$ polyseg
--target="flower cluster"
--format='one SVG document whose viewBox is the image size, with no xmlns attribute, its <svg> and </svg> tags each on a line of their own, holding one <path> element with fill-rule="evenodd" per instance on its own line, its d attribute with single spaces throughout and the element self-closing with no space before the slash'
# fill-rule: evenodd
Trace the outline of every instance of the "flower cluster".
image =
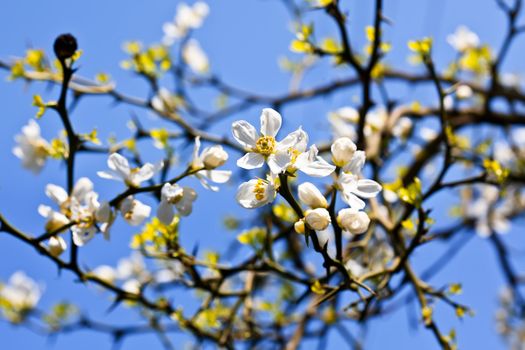
<svg viewBox="0 0 525 350">
<path fill-rule="evenodd" d="M 41 297 L 44 288 L 38 284 L 19 270 L 13 274 L 9 279 L 6 285 L 0 284 L 0 310 L 5 317 L 12 322 L 15 323 L 21 322 L 30 311 L 35 308 Z"/>
<path fill-rule="evenodd" d="M 167 46 L 171 46 L 176 40 L 185 36 L 190 30 L 199 28 L 209 13 L 209 6 L 205 3 L 200 1 L 191 6 L 181 2 L 178 6 L 176 14 L 172 22 L 165 23 L 163 27 L 164 35 L 162 42 Z"/>
<path fill-rule="evenodd" d="M 73 233 L 73 241 L 78 246 L 82 246 L 94 237 L 95 233 L 102 232 L 107 240 L 109 237 L 109 232 L 114 216 L 108 202 L 99 203 L 98 199 L 98 195 L 93 189 L 93 183 L 87 178 L 84 177 L 79 179 L 73 188 L 70 196 L 62 187 L 52 184 L 48 184 L 45 191 L 46 195 L 59 206 L 57 210 L 45 205 L 40 205 L 38 209 L 39 213 L 47 219 L 45 227 L 47 232 L 52 233 L 60 233 L 70 226 Z M 66 243 L 61 236 L 57 235 L 50 238 L 49 245 L 50 253 L 56 256 L 60 255 L 67 247 Z"/>
<path fill-rule="evenodd" d="M 300 171 L 312 177 L 325 178 L 332 175 L 331 193 L 333 197 L 340 191 L 342 200 L 349 206 L 338 211 L 335 222 L 343 231 L 355 234 L 364 233 L 368 228 L 370 219 L 364 211 L 365 203 L 361 198 L 374 198 L 382 188 L 376 181 L 362 178 L 362 171 L 366 160 L 365 151 L 358 151 L 356 146 L 349 137 L 338 138 L 331 146 L 332 164 L 321 157 L 315 144 L 308 148 L 308 135 L 301 127 L 278 142 L 276 137 L 281 127 L 282 121 L 281 115 L 273 109 L 266 108 L 261 112 L 259 133 L 249 122 L 243 120 L 234 122 L 232 127 L 233 136 L 248 152 L 236 162 L 238 166 L 245 169 L 261 168 L 266 162 L 269 170 L 265 178 L 253 179 L 240 185 L 237 194 L 237 201 L 245 208 L 256 208 L 273 202 L 281 186 L 281 179 L 295 175 Z M 312 182 L 303 182 L 297 188 L 299 201 L 308 207 L 295 224 L 295 228 L 298 233 L 304 233 L 306 228 L 317 231 L 325 231 L 332 222 L 332 217 L 326 197 Z M 289 201 L 296 199 L 284 198 Z"/>
</svg>

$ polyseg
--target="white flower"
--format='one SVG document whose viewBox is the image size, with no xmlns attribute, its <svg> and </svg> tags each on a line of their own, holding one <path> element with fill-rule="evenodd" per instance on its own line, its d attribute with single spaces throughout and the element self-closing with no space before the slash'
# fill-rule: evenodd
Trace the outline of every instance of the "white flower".
<svg viewBox="0 0 525 350">
<path fill-rule="evenodd" d="M 203 50 L 197 40 L 191 39 L 184 45 L 182 53 L 182 57 L 185 63 L 196 73 L 201 74 L 205 73 L 209 71 L 209 63 L 208 58 Z"/>
<path fill-rule="evenodd" d="M 122 286 L 122 290 L 123 290 L 128 293 L 133 294 L 140 294 L 141 284 L 138 280 L 134 279 L 133 279 L 126 281 Z"/>
<path fill-rule="evenodd" d="M 342 167 L 349 163 L 357 149 L 357 147 L 351 139 L 347 137 L 341 137 L 336 139 L 331 146 L 332 160 L 336 166 Z"/>
<path fill-rule="evenodd" d="M 224 164 L 228 158 L 228 155 L 220 145 L 215 145 L 210 147 L 206 147 L 201 154 L 199 154 L 200 146 L 200 137 L 196 137 L 194 147 L 192 160 L 190 166 L 193 169 L 204 169 L 198 171 L 194 174 L 205 188 L 214 191 L 218 191 L 218 187 L 210 184 L 209 181 L 216 183 L 225 183 L 231 178 L 231 171 L 223 170 L 214 169 Z"/>
<path fill-rule="evenodd" d="M 479 38 L 476 33 L 472 32 L 468 27 L 464 26 L 459 26 L 454 33 L 447 36 L 447 42 L 456 50 L 461 52 L 467 51 L 466 50 L 478 47 L 480 42 Z"/>
<path fill-rule="evenodd" d="M 67 248 L 67 244 L 64 239 L 60 236 L 54 236 L 49 239 L 48 246 L 49 253 L 53 256 L 56 257 L 60 256 Z"/>
<path fill-rule="evenodd" d="M 329 113 L 329 121 L 331 125 L 335 138 L 343 137 L 347 137 L 351 139 L 356 139 L 356 133 L 355 129 L 352 124 L 356 124 L 359 119 L 359 112 L 355 108 L 349 107 L 342 107 L 333 112 Z"/>
<path fill-rule="evenodd" d="M 94 275 L 99 278 L 99 279 L 108 283 L 113 283 L 117 277 L 117 273 L 113 267 L 106 265 L 100 265 L 92 271 L 90 272 Z"/>
<path fill-rule="evenodd" d="M 148 271 L 146 268 L 142 255 L 138 252 L 134 251 L 130 256 L 119 260 L 116 271 L 116 278 L 123 280 L 132 279 L 136 279 L 142 281 L 146 281 L 150 276 Z"/>
<path fill-rule="evenodd" d="M 33 309 L 41 298 L 43 288 L 30 278 L 23 272 L 17 271 L 9 278 L 8 283 L 4 286 L 0 287 L 0 300 L 6 300 L 10 309 L 15 312 L 24 312 Z"/>
<path fill-rule="evenodd" d="M 427 127 L 422 127 L 419 133 L 423 140 L 430 142 L 436 138 L 438 137 L 438 132 L 435 130 L 431 128 Z"/>
<path fill-rule="evenodd" d="M 15 156 L 22 160 L 23 167 L 30 170 L 35 174 L 39 173 L 45 164 L 47 157 L 49 156 L 50 146 L 48 142 L 40 136 L 40 128 L 36 121 L 32 120 L 29 120 L 28 124 L 22 128 L 22 133 L 15 136 L 17 146 L 12 149 Z"/>
<path fill-rule="evenodd" d="M 47 184 L 45 191 L 46 195 L 58 205 L 60 211 L 54 211 L 51 207 L 43 205 L 39 206 L 38 210 L 41 215 L 47 219 L 46 225 L 45 227 L 47 232 L 53 232 L 62 227 L 70 223 L 72 208 L 73 205 L 79 205 L 85 201 L 87 195 L 93 191 L 93 183 L 87 178 L 83 177 L 78 180 L 74 186 L 71 197 L 68 194 L 62 187 L 52 184 Z"/>
<path fill-rule="evenodd" d="M 491 235 L 493 231 L 497 233 L 507 233 L 510 229 L 511 223 L 508 218 L 512 211 L 511 205 L 496 205 L 499 199 L 500 191 L 497 187 L 490 185 L 478 186 L 478 190 L 480 194 L 478 198 L 466 206 L 465 211 L 468 218 L 475 220 L 475 227 L 476 231 L 480 237 L 487 237 Z"/>
<path fill-rule="evenodd" d="M 243 183 L 239 186 L 236 197 L 237 200 L 242 207 L 249 209 L 260 207 L 272 202 L 275 198 L 276 194 L 276 186 L 274 178 L 269 177 L 268 180 L 258 179 L 254 179 Z"/>
<path fill-rule="evenodd" d="M 306 224 L 312 229 L 317 231 L 321 231 L 326 229 L 331 222 L 330 213 L 324 208 L 317 208 L 315 209 L 307 210 L 305 213 L 305 217 L 304 219 Z"/>
<path fill-rule="evenodd" d="M 169 113 L 176 110 L 180 104 L 180 100 L 175 96 L 167 89 L 162 87 L 158 91 L 156 95 L 152 98 L 151 103 L 152 107 L 157 111 L 164 113 Z M 164 148 L 164 145 L 158 144 L 159 148 Z"/>
<path fill-rule="evenodd" d="M 298 186 L 298 191 L 299 199 L 308 206 L 312 208 L 327 208 L 328 204 L 326 199 L 316 186 L 309 182 L 305 182 Z"/>
<path fill-rule="evenodd" d="M 458 99 L 467 99 L 473 96 L 473 91 L 471 87 L 467 85 L 463 84 L 460 84 L 456 89 L 456 95 Z"/>
<path fill-rule="evenodd" d="M 144 204 L 138 200 L 133 198 L 133 196 L 128 196 L 121 202 L 119 208 L 123 217 L 129 224 L 133 226 L 137 226 L 141 224 L 146 218 L 148 218 L 151 212 L 151 207 Z"/>
<path fill-rule="evenodd" d="M 54 232 L 70 223 L 70 220 L 63 214 L 52 209 L 51 207 L 43 205 L 38 206 L 38 211 L 40 215 L 47 219 L 45 226 L 46 232 Z"/>
<path fill-rule="evenodd" d="M 174 18 L 173 22 L 168 22 L 163 25 L 164 36 L 162 41 L 164 45 L 169 46 L 173 44 L 175 40 L 186 35 L 189 30 L 199 28 L 202 24 L 203 21 L 209 12 L 209 6 L 205 3 L 200 1 L 191 6 L 181 2 L 178 6 L 176 14 Z"/>
<path fill-rule="evenodd" d="M 86 195 L 84 205 L 74 200 L 71 206 L 71 219 L 79 223 L 71 227 L 73 235 L 73 242 L 78 246 L 82 246 L 91 240 L 98 231 L 101 231 L 106 239 L 109 239 L 109 229 L 113 220 L 113 216 L 108 203 L 106 202 L 101 205 L 98 200 L 98 194 L 94 192 L 91 192 Z"/>
<path fill-rule="evenodd" d="M 155 165 L 150 163 L 145 164 L 139 168 L 131 168 L 127 159 L 118 153 L 112 153 L 109 157 L 107 163 L 111 171 L 102 171 L 96 172 L 100 177 L 124 182 L 128 187 L 140 187 L 141 182 L 151 179 L 157 171 L 158 172 L 164 164 L 161 162 Z"/>
<path fill-rule="evenodd" d="M 403 116 L 399 118 L 395 124 L 392 129 L 392 134 L 397 137 L 400 138 L 405 139 L 409 136 L 413 126 L 413 124 L 412 120 L 408 117 Z"/>
<path fill-rule="evenodd" d="M 75 223 L 71 228 L 74 243 L 78 246 L 82 246 L 94 237 L 96 232 L 101 231 L 108 239 L 109 228 L 113 220 L 111 210 L 107 201 L 101 205 L 98 201 L 98 194 L 93 191 L 93 183 L 88 178 L 84 177 L 78 180 L 73 189 L 70 197 L 62 187 L 50 183 L 46 187 L 46 195 L 58 205 L 60 211 L 56 211 L 49 207 L 44 205 L 39 206 L 38 210 L 41 215 L 47 218 L 47 222 L 45 227 L 47 232 L 54 232 L 73 221 Z"/>
<path fill-rule="evenodd" d="M 366 232 L 370 223 L 370 219 L 366 213 L 362 211 L 359 211 L 353 208 L 346 208 L 339 211 L 337 217 L 337 222 L 340 227 L 345 231 L 349 232 L 353 234 L 360 234 Z"/>
<path fill-rule="evenodd" d="M 301 153 L 296 157 L 294 153 L 291 153 L 292 156 L 289 164 L 286 169 L 289 172 L 293 174 L 295 171 L 299 170 L 308 175 L 314 177 L 324 177 L 329 175 L 334 172 L 335 166 L 329 163 L 318 155 L 319 151 L 316 145 L 312 145 L 308 151 Z"/>
<path fill-rule="evenodd" d="M 162 188 L 161 193 L 161 200 L 157 212 L 157 216 L 161 222 L 168 225 L 172 222 L 175 214 L 172 206 L 176 207 L 180 215 L 187 216 L 191 213 L 193 203 L 197 197 L 197 195 L 195 191 L 189 187 L 182 187 L 177 184 L 166 183 Z"/>
<path fill-rule="evenodd" d="M 352 208 L 359 210 L 363 209 L 365 207 L 365 203 L 358 197 L 367 198 L 373 198 L 382 190 L 381 186 L 375 181 L 368 179 L 359 179 L 361 172 L 366 160 L 365 155 L 363 151 L 356 151 L 348 165 L 343 168 L 343 172 L 339 175 L 338 182 L 338 187 L 342 194 L 342 200 Z"/>
<path fill-rule="evenodd" d="M 266 160 L 273 174 L 278 174 L 283 172 L 290 163 L 292 159 L 292 155 L 288 150 L 295 149 L 297 144 L 302 141 L 301 136 L 304 132 L 299 129 L 295 132 L 290 134 L 280 142 L 275 141 L 275 137 L 281 127 L 282 121 L 281 115 L 276 111 L 270 108 L 264 108 L 260 117 L 260 136 L 254 126 L 244 120 L 237 121 L 232 124 L 232 130 L 234 138 L 247 149 L 248 153 L 237 161 L 238 166 L 245 169 L 253 169 L 262 167 Z"/>
<path fill-rule="evenodd" d="M 379 151 L 383 129 L 387 126 L 388 116 L 387 110 L 383 108 L 377 108 L 368 112 L 365 119 L 364 134 L 366 137 L 367 153 L 374 155 Z M 356 127 L 359 120 L 359 115 L 358 111 L 351 107 L 343 107 L 330 114 L 330 120 L 334 134 L 336 138 L 343 137 L 347 137 L 353 140 L 357 138 L 357 132 Z"/>
<path fill-rule="evenodd" d="M 364 267 L 353 259 L 349 259 L 345 264 L 345 268 L 350 272 L 352 276 L 359 277 L 363 275 L 366 271 Z"/>
</svg>

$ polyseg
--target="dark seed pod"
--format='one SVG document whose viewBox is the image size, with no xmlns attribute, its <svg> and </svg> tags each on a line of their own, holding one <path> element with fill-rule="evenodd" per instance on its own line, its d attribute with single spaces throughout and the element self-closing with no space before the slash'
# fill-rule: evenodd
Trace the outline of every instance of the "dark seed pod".
<svg viewBox="0 0 525 350">
<path fill-rule="evenodd" d="M 55 54 L 59 60 L 63 61 L 64 60 L 72 57 L 76 51 L 78 47 L 76 38 L 70 34 L 63 34 L 58 36 L 55 41 L 53 46 Z"/>
</svg>

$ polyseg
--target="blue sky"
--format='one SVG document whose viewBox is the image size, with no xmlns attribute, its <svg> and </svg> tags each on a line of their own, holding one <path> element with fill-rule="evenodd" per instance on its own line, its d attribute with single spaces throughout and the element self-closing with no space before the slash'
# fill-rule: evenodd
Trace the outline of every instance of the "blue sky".
<svg viewBox="0 0 525 350">
<path fill-rule="evenodd" d="M 101 1 L 77 2 L 52 0 L 44 2 L 21 0 L 5 2 L 0 13 L 0 57 L 4 59 L 23 54 L 27 47 L 43 48 L 50 53 L 54 38 L 60 33 L 71 32 L 76 36 L 84 52 L 79 71 L 83 76 L 92 77 L 100 71 L 110 73 L 120 90 L 132 95 L 143 96 L 147 91 L 144 83 L 119 67 L 119 62 L 126 57 L 120 48 L 124 41 L 136 39 L 146 43 L 159 42 L 162 36 L 161 24 L 172 19 L 176 6 L 175 1 Z M 211 13 L 204 26 L 194 34 L 210 57 L 213 71 L 232 85 L 266 95 L 279 95 L 287 92 L 288 76 L 279 69 L 278 57 L 294 57 L 287 49 L 292 38 L 290 17 L 278 0 L 227 0 L 210 2 Z M 387 62 L 408 70 L 406 40 L 429 35 L 435 38 L 435 60 L 440 68 L 455 55 L 444 39 L 460 24 L 465 24 L 478 33 L 482 41 L 498 47 L 503 34 L 504 20 L 493 0 L 391 0 L 386 2 L 385 14 L 394 24 L 385 28 L 386 39 L 392 42 L 394 48 Z M 54 99 L 58 91 L 42 84 L 25 85 L 21 82 L 7 83 L 7 72 L 0 72 L 0 93 L 2 124 L 0 143 L 0 162 L 4 171 L 0 171 L 0 212 L 18 227 L 29 232 L 41 232 L 44 223 L 35 210 L 40 203 L 48 203 L 43 190 L 48 182 L 64 185 L 64 166 L 50 162 L 39 177 L 23 170 L 12 153 L 13 137 L 35 112 L 30 102 L 35 92 Z M 432 281 L 437 285 L 462 281 L 464 293 L 459 300 L 468 302 L 476 311 L 476 317 L 457 322 L 451 309 L 443 306 L 437 308 L 437 317 L 444 330 L 455 327 L 458 333 L 460 349 L 503 349 L 493 323 L 498 290 L 502 283 L 491 246 L 480 238 L 473 238 L 457 258 Z M 79 303 L 93 317 L 125 324 L 138 319 L 131 311 L 107 313 L 108 295 L 75 282 L 69 273 L 58 275 L 55 267 L 12 238 L 0 234 L 0 280 L 5 280 L 19 268 L 47 286 L 42 302 L 44 308 L 59 300 L 69 300 Z M 198 241 L 202 248 L 223 249 L 235 236 L 221 229 L 221 217 L 228 214 L 249 215 L 240 210 L 234 200 L 235 185 L 229 185 L 216 194 L 199 190 L 200 197 L 193 215 L 183 225 L 183 241 L 189 248 Z M 434 338 L 421 327 L 417 331 L 408 323 L 407 312 L 402 310 L 370 323 L 365 349 L 403 348 L 408 349 L 436 349 Z M 61 337 L 54 344 L 28 331 L 0 322 L 0 343 L 3 349 L 75 349 L 110 348 L 108 337 L 88 332 Z M 97 126 L 104 137 L 111 131 L 121 138 L 129 134 L 124 126 L 132 108 L 127 106 L 113 106 L 108 98 L 85 99 L 74 113 L 73 120 L 80 130 L 86 132 Z M 285 119 L 285 129 L 291 130 L 302 124 L 314 140 L 328 136 L 328 123 L 323 119 L 328 111 L 352 102 L 352 90 L 331 97 L 289 107 L 281 111 Z M 81 252 L 81 261 L 91 268 L 100 264 L 113 264 L 128 253 L 129 236 L 137 230 L 118 224 L 110 244 L 97 238 Z M 357 48 L 365 44 L 364 28 L 371 20 L 370 1 L 341 1 L 349 11 L 350 31 Z M 85 155 L 80 157 L 78 173 L 92 178 L 97 189 L 111 196 L 123 188 L 96 177 L 94 172 L 105 168 L 105 157 Z M 334 76 L 348 76 L 349 70 L 338 69 L 326 76 L 326 65 L 305 77 L 305 86 L 323 82 Z M 519 72 L 525 67 L 519 62 L 525 45 L 519 39 L 504 65 L 507 70 Z M 49 112 L 40 122 L 45 137 L 54 137 L 61 127 L 56 116 Z M 157 348 L 157 340 L 146 336 L 129 339 L 124 349 Z M 427 265 L 442 251 L 438 244 L 437 248 L 421 250 L 414 258 L 414 264 Z M 337 33 L 330 24 L 320 22 L 315 24 L 324 34 Z M 256 121 L 258 114 L 257 108 L 235 117 Z M 226 135 L 231 118 L 211 130 Z M 199 94 L 205 106 L 211 106 L 214 95 L 204 92 Z M 139 116 L 147 125 L 155 122 L 151 115 L 139 110 Z M 515 228 L 506 239 L 522 247 L 524 242 L 513 237 L 518 233 Z M 152 149 L 147 153 L 153 162 L 162 156 Z M 411 91 L 400 89 L 397 93 L 403 98 L 409 98 Z M 182 295 L 179 302 L 184 305 L 189 298 Z M 187 184 L 198 187 L 198 182 L 189 180 Z M 341 341 L 335 338 L 330 346 L 335 346 Z M 211 217 L 206 223 L 199 218 Z"/>
</svg>

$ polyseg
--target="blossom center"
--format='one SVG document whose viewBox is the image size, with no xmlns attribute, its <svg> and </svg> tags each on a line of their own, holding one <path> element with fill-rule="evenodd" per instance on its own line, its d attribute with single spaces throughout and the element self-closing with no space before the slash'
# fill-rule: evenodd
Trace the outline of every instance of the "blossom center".
<svg viewBox="0 0 525 350">
<path fill-rule="evenodd" d="M 256 184 L 253 190 L 254 195 L 255 193 L 255 198 L 259 201 L 261 201 L 265 199 L 266 195 L 265 196 L 266 190 L 266 184 L 264 180 L 260 179 L 258 179 Z"/>
<path fill-rule="evenodd" d="M 276 143 L 275 138 L 271 136 L 261 136 L 256 142 L 256 144 L 255 151 L 265 156 L 267 156 L 273 154 L 274 152 L 275 147 Z"/>
</svg>

